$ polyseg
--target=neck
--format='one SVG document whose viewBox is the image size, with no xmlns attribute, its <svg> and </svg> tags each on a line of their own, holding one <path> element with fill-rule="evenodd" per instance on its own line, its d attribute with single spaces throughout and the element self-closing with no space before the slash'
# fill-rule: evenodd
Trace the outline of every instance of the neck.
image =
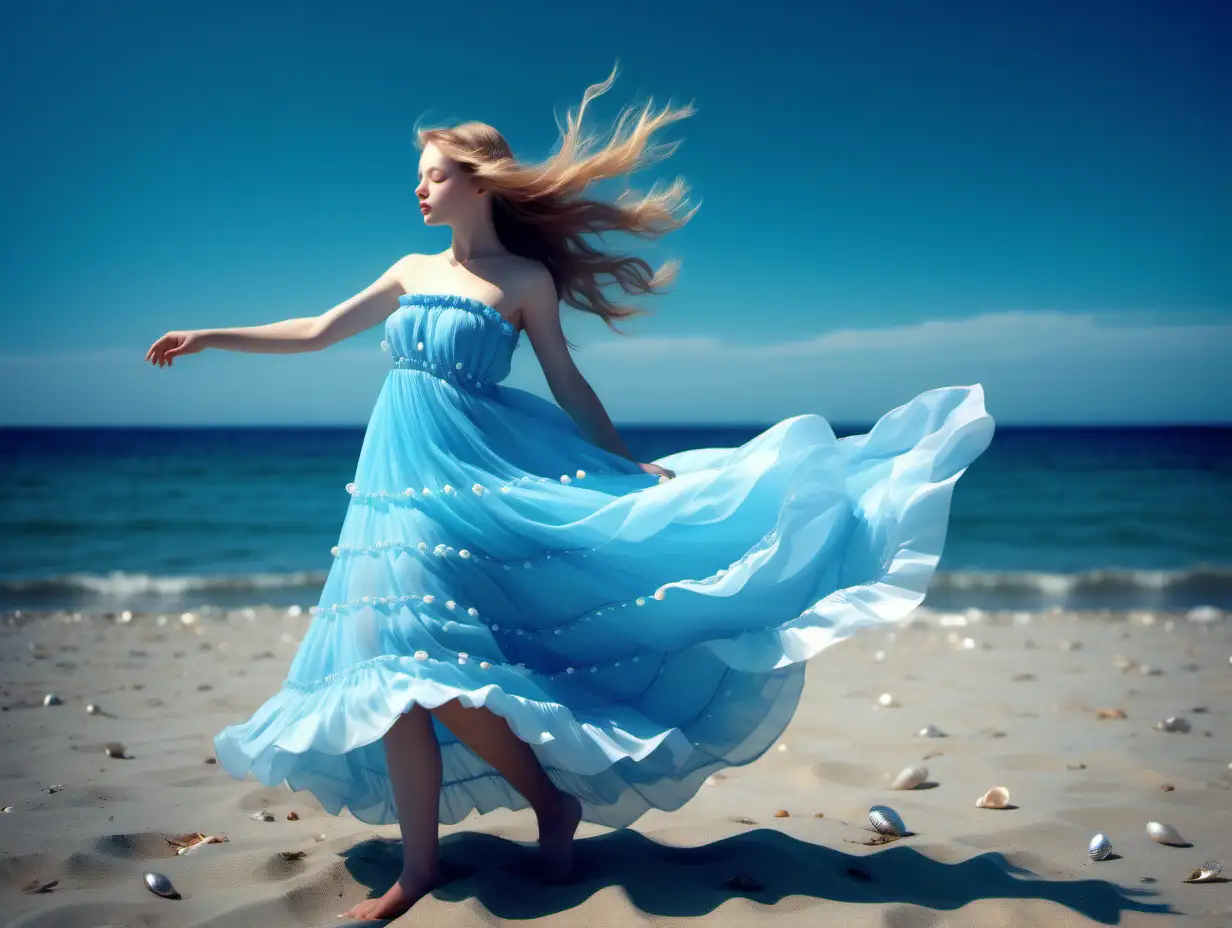
<svg viewBox="0 0 1232 928">
<path fill-rule="evenodd" d="M 454 228 L 452 245 L 447 255 L 450 259 L 458 263 L 490 257 L 505 255 L 509 252 L 500 242 L 490 218 L 485 217 L 470 228 Z"/>
</svg>

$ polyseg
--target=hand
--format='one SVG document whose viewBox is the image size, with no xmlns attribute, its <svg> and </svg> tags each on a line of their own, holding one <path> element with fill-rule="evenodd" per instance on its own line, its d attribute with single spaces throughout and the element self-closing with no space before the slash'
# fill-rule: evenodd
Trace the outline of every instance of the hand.
<svg viewBox="0 0 1232 928">
<path fill-rule="evenodd" d="M 653 463 L 643 463 L 638 465 L 647 473 L 663 475 L 670 479 L 675 478 L 676 474 L 670 470 Z"/>
<path fill-rule="evenodd" d="M 145 359 L 158 366 L 171 366 L 173 358 L 183 355 L 197 353 L 205 349 L 207 345 L 202 332 L 194 330 L 168 332 L 157 340 L 148 351 Z"/>
</svg>

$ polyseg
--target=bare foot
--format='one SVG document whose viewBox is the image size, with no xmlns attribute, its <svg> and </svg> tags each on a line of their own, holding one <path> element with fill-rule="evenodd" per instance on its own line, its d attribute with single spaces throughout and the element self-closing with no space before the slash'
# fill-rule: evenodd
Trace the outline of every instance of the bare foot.
<svg viewBox="0 0 1232 928">
<path fill-rule="evenodd" d="M 390 887 L 381 898 L 364 900 L 346 912 L 336 917 L 369 920 L 386 920 L 396 918 L 407 911 L 421 898 L 443 882 L 438 875 L 435 879 L 412 878 L 404 875 Z"/>
<path fill-rule="evenodd" d="M 548 883 L 564 883 L 570 879 L 573 860 L 573 837 L 582 817 L 582 804 L 574 795 L 563 793 L 561 812 L 551 817 L 539 819 L 539 842 L 542 880 Z"/>
</svg>

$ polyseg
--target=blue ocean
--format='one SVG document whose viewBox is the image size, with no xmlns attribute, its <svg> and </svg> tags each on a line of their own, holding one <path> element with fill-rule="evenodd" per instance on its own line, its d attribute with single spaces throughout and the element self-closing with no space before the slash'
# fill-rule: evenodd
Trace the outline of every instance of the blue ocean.
<svg viewBox="0 0 1232 928">
<path fill-rule="evenodd" d="M 0 609 L 175 610 L 211 603 L 222 606 L 316 604 L 350 497 L 343 488 L 352 477 L 365 430 L 357 427 L 0 428 Z M 1232 427 L 1047 428 L 999 426 L 991 446 L 961 477 L 956 487 L 947 544 L 924 605 L 935 608 L 1186 608 L 1206 604 L 1232 609 Z M 619 432 L 643 462 L 686 448 L 731 447 L 746 441 L 766 426 L 741 427 L 623 426 Z M 866 431 L 870 425 L 836 426 L 839 436 Z"/>
</svg>

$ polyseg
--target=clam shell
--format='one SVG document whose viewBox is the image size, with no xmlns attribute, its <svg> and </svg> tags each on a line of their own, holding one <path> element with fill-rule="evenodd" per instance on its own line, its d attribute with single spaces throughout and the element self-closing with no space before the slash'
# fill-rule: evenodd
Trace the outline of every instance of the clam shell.
<svg viewBox="0 0 1232 928">
<path fill-rule="evenodd" d="M 1200 867 L 1195 869 L 1186 877 L 1184 881 L 1194 883 L 1211 881 L 1217 878 L 1222 870 L 1222 864 L 1214 860 L 1207 860 Z"/>
<path fill-rule="evenodd" d="M 117 758 L 127 758 L 126 750 L 123 744 L 118 742 L 108 742 L 105 747 L 105 752 L 108 757 Z"/>
<path fill-rule="evenodd" d="M 270 822 L 275 821 L 275 816 L 266 809 L 263 809 L 259 811 L 248 816 L 248 817 L 259 821 Z"/>
<path fill-rule="evenodd" d="M 883 805 L 873 805 L 869 811 L 869 819 L 872 826 L 878 833 L 900 837 L 907 833 L 907 829 L 900 816 L 890 807 Z"/>
<path fill-rule="evenodd" d="M 1183 844 L 1187 843 L 1175 828 L 1167 824 L 1153 821 L 1147 824 L 1146 829 L 1147 835 L 1156 842 L 1164 844 Z"/>
<path fill-rule="evenodd" d="M 1004 787 L 993 787 L 978 799 L 975 804 L 977 807 L 998 809 L 1005 808 L 1009 802 L 1009 791 Z"/>
<path fill-rule="evenodd" d="M 168 877 L 162 874 L 153 872 L 146 872 L 143 876 L 144 881 L 148 889 L 157 895 L 167 898 L 179 898 L 180 894 L 175 889 Z"/>
<path fill-rule="evenodd" d="M 935 725 L 929 724 L 917 732 L 917 737 L 946 737 L 945 733 Z"/>
<path fill-rule="evenodd" d="M 43 704 L 45 706 L 62 705 L 62 700 L 54 693 L 49 693 L 44 697 Z"/>
<path fill-rule="evenodd" d="M 890 785 L 890 789 L 899 790 L 911 790 L 928 780 L 928 767 L 920 765 L 913 765 L 902 770 Z"/>
<path fill-rule="evenodd" d="M 1096 861 L 1105 859 L 1111 852 L 1111 844 L 1109 840 L 1103 833 L 1094 835 L 1089 845 L 1088 852 L 1091 859 Z"/>
</svg>

